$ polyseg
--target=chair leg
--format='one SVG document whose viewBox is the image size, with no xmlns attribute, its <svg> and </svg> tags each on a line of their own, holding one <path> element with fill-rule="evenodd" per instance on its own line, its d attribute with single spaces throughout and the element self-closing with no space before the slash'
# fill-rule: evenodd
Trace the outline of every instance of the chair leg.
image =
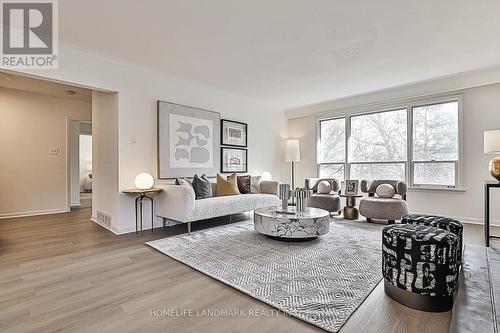
<svg viewBox="0 0 500 333">
<path fill-rule="evenodd" d="M 191 231 L 191 222 L 188 222 L 187 225 L 188 235 L 190 235 Z"/>
<path fill-rule="evenodd" d="M 388 223 L 391 224 L 395 224 L 395 220 L 388 220 Z"/>
<path fill-rule="evenodd" d="M 366 218 L 367 223 L 372 223 L 372 219 L 370 218 Z"/>
</svg>

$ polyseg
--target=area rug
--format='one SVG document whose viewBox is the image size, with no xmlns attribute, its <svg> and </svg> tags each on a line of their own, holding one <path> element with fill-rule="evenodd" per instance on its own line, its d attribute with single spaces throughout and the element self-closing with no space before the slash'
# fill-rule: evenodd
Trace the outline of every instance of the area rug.
<svg viewBox="0 0 500 333">
<path fill-rule="evenodd" d="M 191 267 L 286 313 L 330 332 L 338 332 L 348 319 L 368 296 L 381 279 L 381 226 L 359 222 L 351 222 L 343 220 L 332 221 L 329 233 L 312 241 L 293 243 L 284 242 L 271 239 L 254 231 L 252 220 L 204 230 L 185 235 L 170 237 L 145 243 L 157 250 Z"/>
</svg>

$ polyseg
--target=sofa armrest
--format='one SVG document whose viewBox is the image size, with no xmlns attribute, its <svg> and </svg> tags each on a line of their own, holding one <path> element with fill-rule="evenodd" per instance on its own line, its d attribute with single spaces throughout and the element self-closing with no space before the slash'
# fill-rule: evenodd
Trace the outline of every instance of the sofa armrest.
<svg viewBox="0 0 500 333">
<path fill-rule="evenodd" d="M 267 194 L 273 194 L 278 196 L 279 190 L 279 186 L 280 182 L 276 181 L 261 181 L 260 186 L 261 188 L 261 192 Z"/>
<path fill-rule="evenodd" d="M 156 214 L 162 217 L 182 222 L 188 222 L 195 205 L 195 195 L 194 191 L 190 186 L 176 185 L 160 185 L 159 187 L 164 190 L 156 197 Z"/>
</svg>

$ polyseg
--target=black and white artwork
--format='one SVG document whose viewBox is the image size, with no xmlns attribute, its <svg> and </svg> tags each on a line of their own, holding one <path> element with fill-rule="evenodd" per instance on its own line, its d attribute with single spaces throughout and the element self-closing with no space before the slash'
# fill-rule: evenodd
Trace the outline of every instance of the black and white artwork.
<svg viewBox="0 0 500 333">
<path fill-rule="evenodd" d="M 247 173 L 247 149 L 232 148 L 228 148 L 224 147 L 221 150 L 221 173 Z"/>
<path fill-rule="evenodd" d="M 357 196 L 359 191 L 359 181 L 357 180 L 346 180 L 345 185 L 345 195 L 350 196 Z"/>
<path fill-rule="evenodd" d="M 221 144 L 226 146 L 247 147 L 247 124 L 245 123 L 223 119 L 221 121 Z"/>
<path fill-rule="evenodd" d="M 158 102 L 158 178 L 162 179 L 191 176 L 196 173 L 215 176 L 218 171 L 219 150 L 218 143 L 220 139 L 220 130 L 218 126 L 220 115 L 219 113 L 177 104 L 160 101 Z"/>
</svg>

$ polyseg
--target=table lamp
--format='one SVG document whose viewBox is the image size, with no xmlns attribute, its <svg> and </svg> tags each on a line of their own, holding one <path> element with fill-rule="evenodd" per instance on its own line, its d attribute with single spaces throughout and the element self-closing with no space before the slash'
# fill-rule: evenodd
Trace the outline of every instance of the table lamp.
<svg viewBox="0 0 500 333">
<path fill-rule="evenodd" d="M 500 129 L 495 130 L 489 130 L 484 132 L 484 154 L 495 154 L 500 155 Z M 494 157 L 489 163 L 489 170 L 490 174 L 500 182 L 500 157 Z"/>
</svg>

